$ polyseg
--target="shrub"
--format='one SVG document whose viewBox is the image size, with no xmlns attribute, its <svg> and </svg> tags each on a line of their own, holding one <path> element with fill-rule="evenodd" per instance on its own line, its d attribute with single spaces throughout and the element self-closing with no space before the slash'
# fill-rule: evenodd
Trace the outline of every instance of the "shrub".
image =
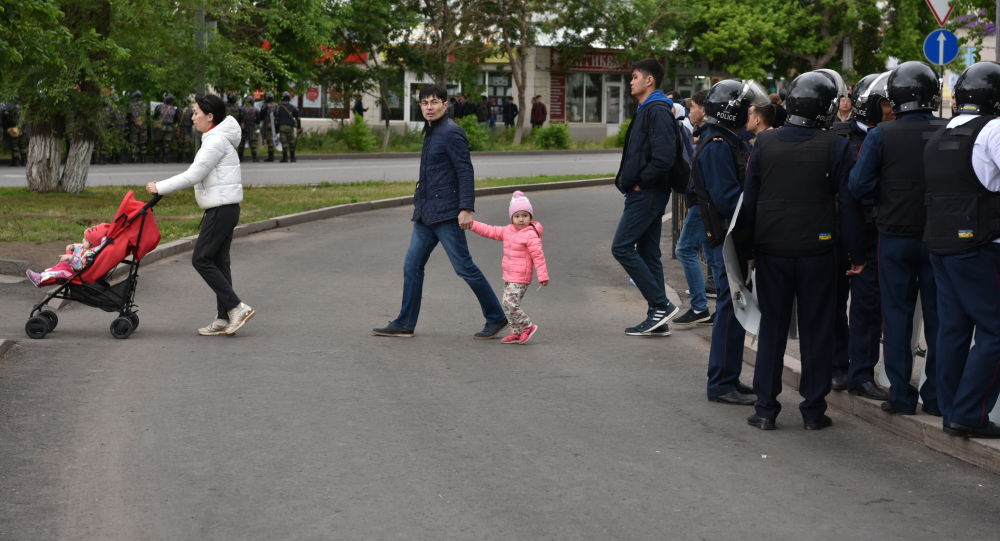
<svg viewBox="0 0 1000 541">
<path fill-rule="evenodd" d="M 457 123 L 465 132 L 468 142 L 470 151 L 477 151 L 486 148 L 487 134 L 486 129 L 479 125 L 476 115 L 469 115 L 459 119 Z"/>
<path fill-rule="evenodd" d="M 369 152 L 375 149 L 377 144 L 375 136 L 371 132 L 365 120 L 359 115 L 355 115 L 352 123 L 345 125 L 343 132 L 344 141 L 349 149 L 360 152 Z"/>
<path fill-rule="evenodd" d="M 539 147 L 543 149 L 568 149 L 570 146 L 571 138 L 568 127 L 565 123 L 552 123 L 547 127 L 539 128 L 533 131 L 532 136 L 533 142 Z"/>
<path fill-rule="evenodd" d="M 621 125 L 617 137 L 616 142 L 618 147 L 623 148 L 625 144 L 626 135 L 632 119 L 626 119 Z"/>
</svg>

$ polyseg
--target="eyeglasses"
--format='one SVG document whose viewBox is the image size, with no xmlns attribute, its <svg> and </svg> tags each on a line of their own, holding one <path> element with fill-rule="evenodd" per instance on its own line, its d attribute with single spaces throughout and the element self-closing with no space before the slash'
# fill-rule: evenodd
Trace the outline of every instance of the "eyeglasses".
<svg viewBox="0 0 1000 541">
<path fill-rule="evenodd" d="M 419 104 L 422 107 L 438 106 L 443 104 L 444 102 L 440 100 L 436 99 L 432 100 L 428 100 L 420 101 Z"/>
</svg>

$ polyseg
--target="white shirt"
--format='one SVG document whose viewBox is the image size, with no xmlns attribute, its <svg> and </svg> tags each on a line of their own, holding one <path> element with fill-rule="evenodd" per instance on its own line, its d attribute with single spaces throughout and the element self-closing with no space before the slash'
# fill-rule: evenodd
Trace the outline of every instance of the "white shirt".
<svg viewBox="0 0 1000 541">
<path fill-rule="evenodd" d="M 979 133 L 974 143 L 972 155 L 972 165 L 977 177 L 986 189 L 993 192 L 1000 192 L 1000 119 L 995 119 L 987 123 Z M 952 119 L 948 124 L 947 128 L 955 128 L 981 116 L 972 114 L 962 114 Z M 1000 238 L 992 242 L 1000 244 Z"/>
</svg>

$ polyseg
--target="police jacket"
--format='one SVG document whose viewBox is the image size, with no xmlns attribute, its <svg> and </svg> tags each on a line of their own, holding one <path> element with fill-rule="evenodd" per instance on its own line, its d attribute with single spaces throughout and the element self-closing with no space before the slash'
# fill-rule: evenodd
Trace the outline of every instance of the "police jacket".
<svg viewBox="0 0 1000 541">
<path fill-rule="evenodd" d="M 298 128 L 301 128 L 301 122 L 297 107 L 289 102 L 281 102 L 278 107 L 275 113 L 277 126 L 290 126 Z"/>
<path fill-rule="evenodd" d="M 677 154 L 677 129 L 671 102 L 659 91 L 654 91 L 639 108 L 627 131 L 619 170 L 615 180 L 615 185 L 623 194 L 638 186 L 642 189 L 655 189 L 669 191 L 668 176 Z"/>
<path fill-rule="evenodd" d="M 877 246 L 877 230 L 874 223 L 874 215 L 875 193 L 858 200 L 851 195 L 848 185 L 849 174 L 844 177 L 838 193 L 839 214 L 841 218 L 839 230 L 841 236 L 837 241 L 856 248 L 854 252 L 850 253 L 851 262 L 858 265 L 864 264 L 868 253 Z M 838 122 L 833 124 L 831 131 L 847 139 L 849 147 L 849 167 L 853 169 L 869 130 L 867 126 L 854 119 L 847 122 Z"/>
<path fill-rule="evenodd" d="M 874 195 L 877 200 L 875 204 L 875 222 L 879 232 L 891 235 L 920 238 L 923 234 L 925 215 L 923 197 L 924 190 L 923 149 L 927 141 L 945 123 L 928 112 L 902 113 L 896 120 L 884 122 L 870 131 L 863 144 L 858 161 L 850 175 L 849 188 L 855 198 L 860 199 Z"/>
<path fill-rule="evenodd" d="M 947 128 L 940 131 L 927 143 L 924 156 L 927 217 L 925 235 L 929 250 L 937 255 L 951 255 L 965 253 L 1000 239 L 1000 180 L 995 159 L 1000 153 L 997 143 L 1000 139 L 997 135 L 1000 124 L 994 116 L 962 115 L 951 121 Z"/>
<path fill-rule="evenodd" d="M 474 172 L 468 149 L 468 141 L 465 133 L 451 118 L 443 118 L 435 122 L 427 124 L 420 158 L 419 178 L 414 195 L 414 209 L 412 220 L 429 225 L 455 219 L 461 210 L 474 211 L 475 198 L 474 189 Z"/>
<path fill-rule="evenodd" d="M 802 257 L 822 254 L 833 247 L 837 234 L 837 193 L 850 164 L 847 140 L 828 131 L 787 125 L 775 130 L 769 130 L 760 134 L 749 159 L 741 221 L 753 225 L 754 252 L 784 257 Z M 742 221 L 745 212 L 747 221 Z"/>
<path fill-rule="evenodd" d="M 747 145 L 733 131 L 706 123 L 702 130 L 692 163 L 692 181 L 710 245 L 717 246 L 723 243 L 730 221 L 735 213 L 739 197 L 743 190 L 747 159 L 749 152 Z"/>
</svg>

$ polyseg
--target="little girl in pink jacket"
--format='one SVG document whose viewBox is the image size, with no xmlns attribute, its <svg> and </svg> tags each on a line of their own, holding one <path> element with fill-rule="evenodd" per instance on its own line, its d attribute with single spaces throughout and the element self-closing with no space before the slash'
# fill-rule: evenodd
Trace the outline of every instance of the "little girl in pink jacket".
<svg viewBox="0 0 1000 541">
<path fill-rule="evenodd" d="M 537 273 L 538 280 L 542 286 L 547 285 L 549 280 L 541 239 L 543 229 L 541 224 L 533 219 L 533 209 L 529 201 L 522 191 L 515 191 L 509 206 L 510 226 L 492 226 L 474 220 L 471 227 L 472 231 L 484 237 L 502 241 L 503 245 L 502 269 L 505 286 L 502 305 L 513 332 L 502 339 L 500 343 L 509 344 L 516 343 L 523 344 L 530 340 L 538 328 L 521 309 L 520 304 L 522 299 L 533 279 L 533 271 Z"/>
</svg>

